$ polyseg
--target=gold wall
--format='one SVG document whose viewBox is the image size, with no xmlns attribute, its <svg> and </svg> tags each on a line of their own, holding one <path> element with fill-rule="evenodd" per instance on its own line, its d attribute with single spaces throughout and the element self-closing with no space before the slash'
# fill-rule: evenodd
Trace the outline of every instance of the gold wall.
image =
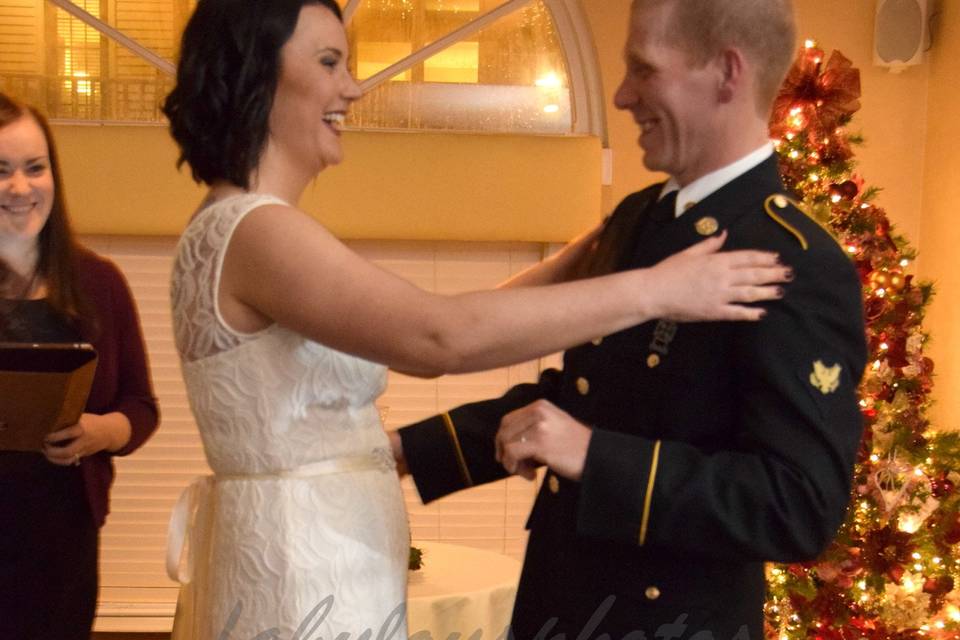
<svg viewBox="0 0 960 640">
<path fill-rule="evenodd" d="M 960 244 L 960 222 L 956 205 L 960 200 L 960 158 L 957 151 L 960 146 L 960 86 L 956 81 L 960 67 L 960 3 L 950 0 L 942 3 L 943 13 L 939 19 L 940 27 L 934 47 L 931 52 L 929 106 L 927 122 L 924 182 L 922 186 L 923 203 L 919 237 L 921 250 L 919 268 L 922 276 L 934 280 L 938 292 L 925 325 L 931 336 L 929 352 L 935 363 L 937 376 L 934 396 L 937 402 L 932 415 L 935 426 L 960 428 L 960 304 L 960 260 L 957 255 Z M 915 144 L 922 146 L 925 140 L 921 138 Z"/>
<path fill-rule="evenodd" d="M 343 239 L 455 240 L 563 242 L 600 218 L 600 141 L 590 137 L 519 136 L 379 132 L 367 131 L 344 133 L 345 162 L 324 172 L 305 194 L 300 205 Z M 176 149 L 162 126 L 96 126 L 56 125 L 55 130 L 64 169 L 67 196 L 77 231 L 88 234 L 179 235 L 204 193 L 191 182 L 186 166 L 179 174 L 175 171 Z"/>
</svg>

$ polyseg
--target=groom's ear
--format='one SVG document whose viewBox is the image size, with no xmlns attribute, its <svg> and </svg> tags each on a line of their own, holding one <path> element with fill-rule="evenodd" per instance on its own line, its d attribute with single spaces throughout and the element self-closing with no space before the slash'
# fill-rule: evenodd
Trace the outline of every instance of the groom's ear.
<svg viewBox="0 0 960 640">
<path fill-rule="evenodd" d="M 741 50 L 735 47 L 728 47 L 717 54 L 714 62 L 717 79 L 717 100 L 724 104 L 730 103 L 741 92 L 749 90 L 751 84 L 749 70 L 750 66 L 748 61 Z"/>
</svg>

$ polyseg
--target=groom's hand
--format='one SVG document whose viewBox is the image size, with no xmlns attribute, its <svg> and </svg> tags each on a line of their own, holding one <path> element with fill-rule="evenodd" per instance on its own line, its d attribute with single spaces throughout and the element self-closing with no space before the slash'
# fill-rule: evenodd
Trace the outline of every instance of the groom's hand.
<svg viewBox="0 0 960 640">
<path fill-rule="evenodd" d="M 547 400 L 538 400 L 533 403 L 503 416 L 496 438 L 497 459 L 508 472 L 520 474 L 529 479 L 533 478 L 537 464 L 546 464 L 557 475 L 576 481 L 581 479 L 592 432 L 590 428 L 576 420 Z"/>
</svg>

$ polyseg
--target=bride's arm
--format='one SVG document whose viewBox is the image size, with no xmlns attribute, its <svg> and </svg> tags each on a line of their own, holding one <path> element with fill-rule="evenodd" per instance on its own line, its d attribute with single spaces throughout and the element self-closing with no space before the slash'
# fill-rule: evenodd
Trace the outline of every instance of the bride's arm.
<svg viewBox="0 0 960 640">
<path fill-rule="evenodd" d="M 355 254 L 312 219 L 290 207 L 272 205 L 255 209 L 239 223 L 228 248 L 221 277 L 220 302 L 228 301 L 264 319 L 274 321 L 316 341 L 413 375 L 428 376 L 493 368 L 534 358 L 658 317 L 674 316 L 683 319 L 757 319 L 762 311 L 729 304 L 730 299 L 753 301 L 777 296 L 776 287 L 760 287 L 755 284 L 782 279 L 784 268 L 776 266 L 773 255 L 756 252 L 714 253 L 722 242 L 714 240 L 671 258 L 653 268 L 615 274 L 596 279 L 540 287 L 485 291 L 446 296 L 426 292 Z"/>
<path fill-rule="evenodd" d="M 556 253 L 540 262 L 525 269 L 499 284 L 498 289 L 528 286 L 537 286 L 563 282 L 569 280 L 572 269 L 581 262 L 584 258 L 594 247 L 597 239 L 604 226 L 604 222 L 577 236 Z"/>
</svg>

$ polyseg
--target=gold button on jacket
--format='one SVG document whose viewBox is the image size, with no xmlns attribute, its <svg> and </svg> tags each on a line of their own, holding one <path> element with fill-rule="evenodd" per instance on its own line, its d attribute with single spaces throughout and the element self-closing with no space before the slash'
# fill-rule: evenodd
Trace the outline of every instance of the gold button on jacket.
<svg viewBox="0 0 960 640">
<path fill-rule="evenodd" d="M 695 227 L 698 233 L 702 236 L 709 236 L 717 232 L 719 228 L 719 224 L 716 218 L 707 216 L 702 218 L 696 222 Z"/>
<path fill-rule="evenodd" d="M 656 600 L 660 597 L 661 593 L 657 586 L 649 586 L 645 591 L 645 597 L 649 600 Z"/>
<path fill-rule="evenodd" d="M 588 380 L 583 377 L 579 377 L 576 381 L 576 386 L 578 393 L 585 396 L 589 393 L 590 389 L 590 384 Z"/>
</svg>

